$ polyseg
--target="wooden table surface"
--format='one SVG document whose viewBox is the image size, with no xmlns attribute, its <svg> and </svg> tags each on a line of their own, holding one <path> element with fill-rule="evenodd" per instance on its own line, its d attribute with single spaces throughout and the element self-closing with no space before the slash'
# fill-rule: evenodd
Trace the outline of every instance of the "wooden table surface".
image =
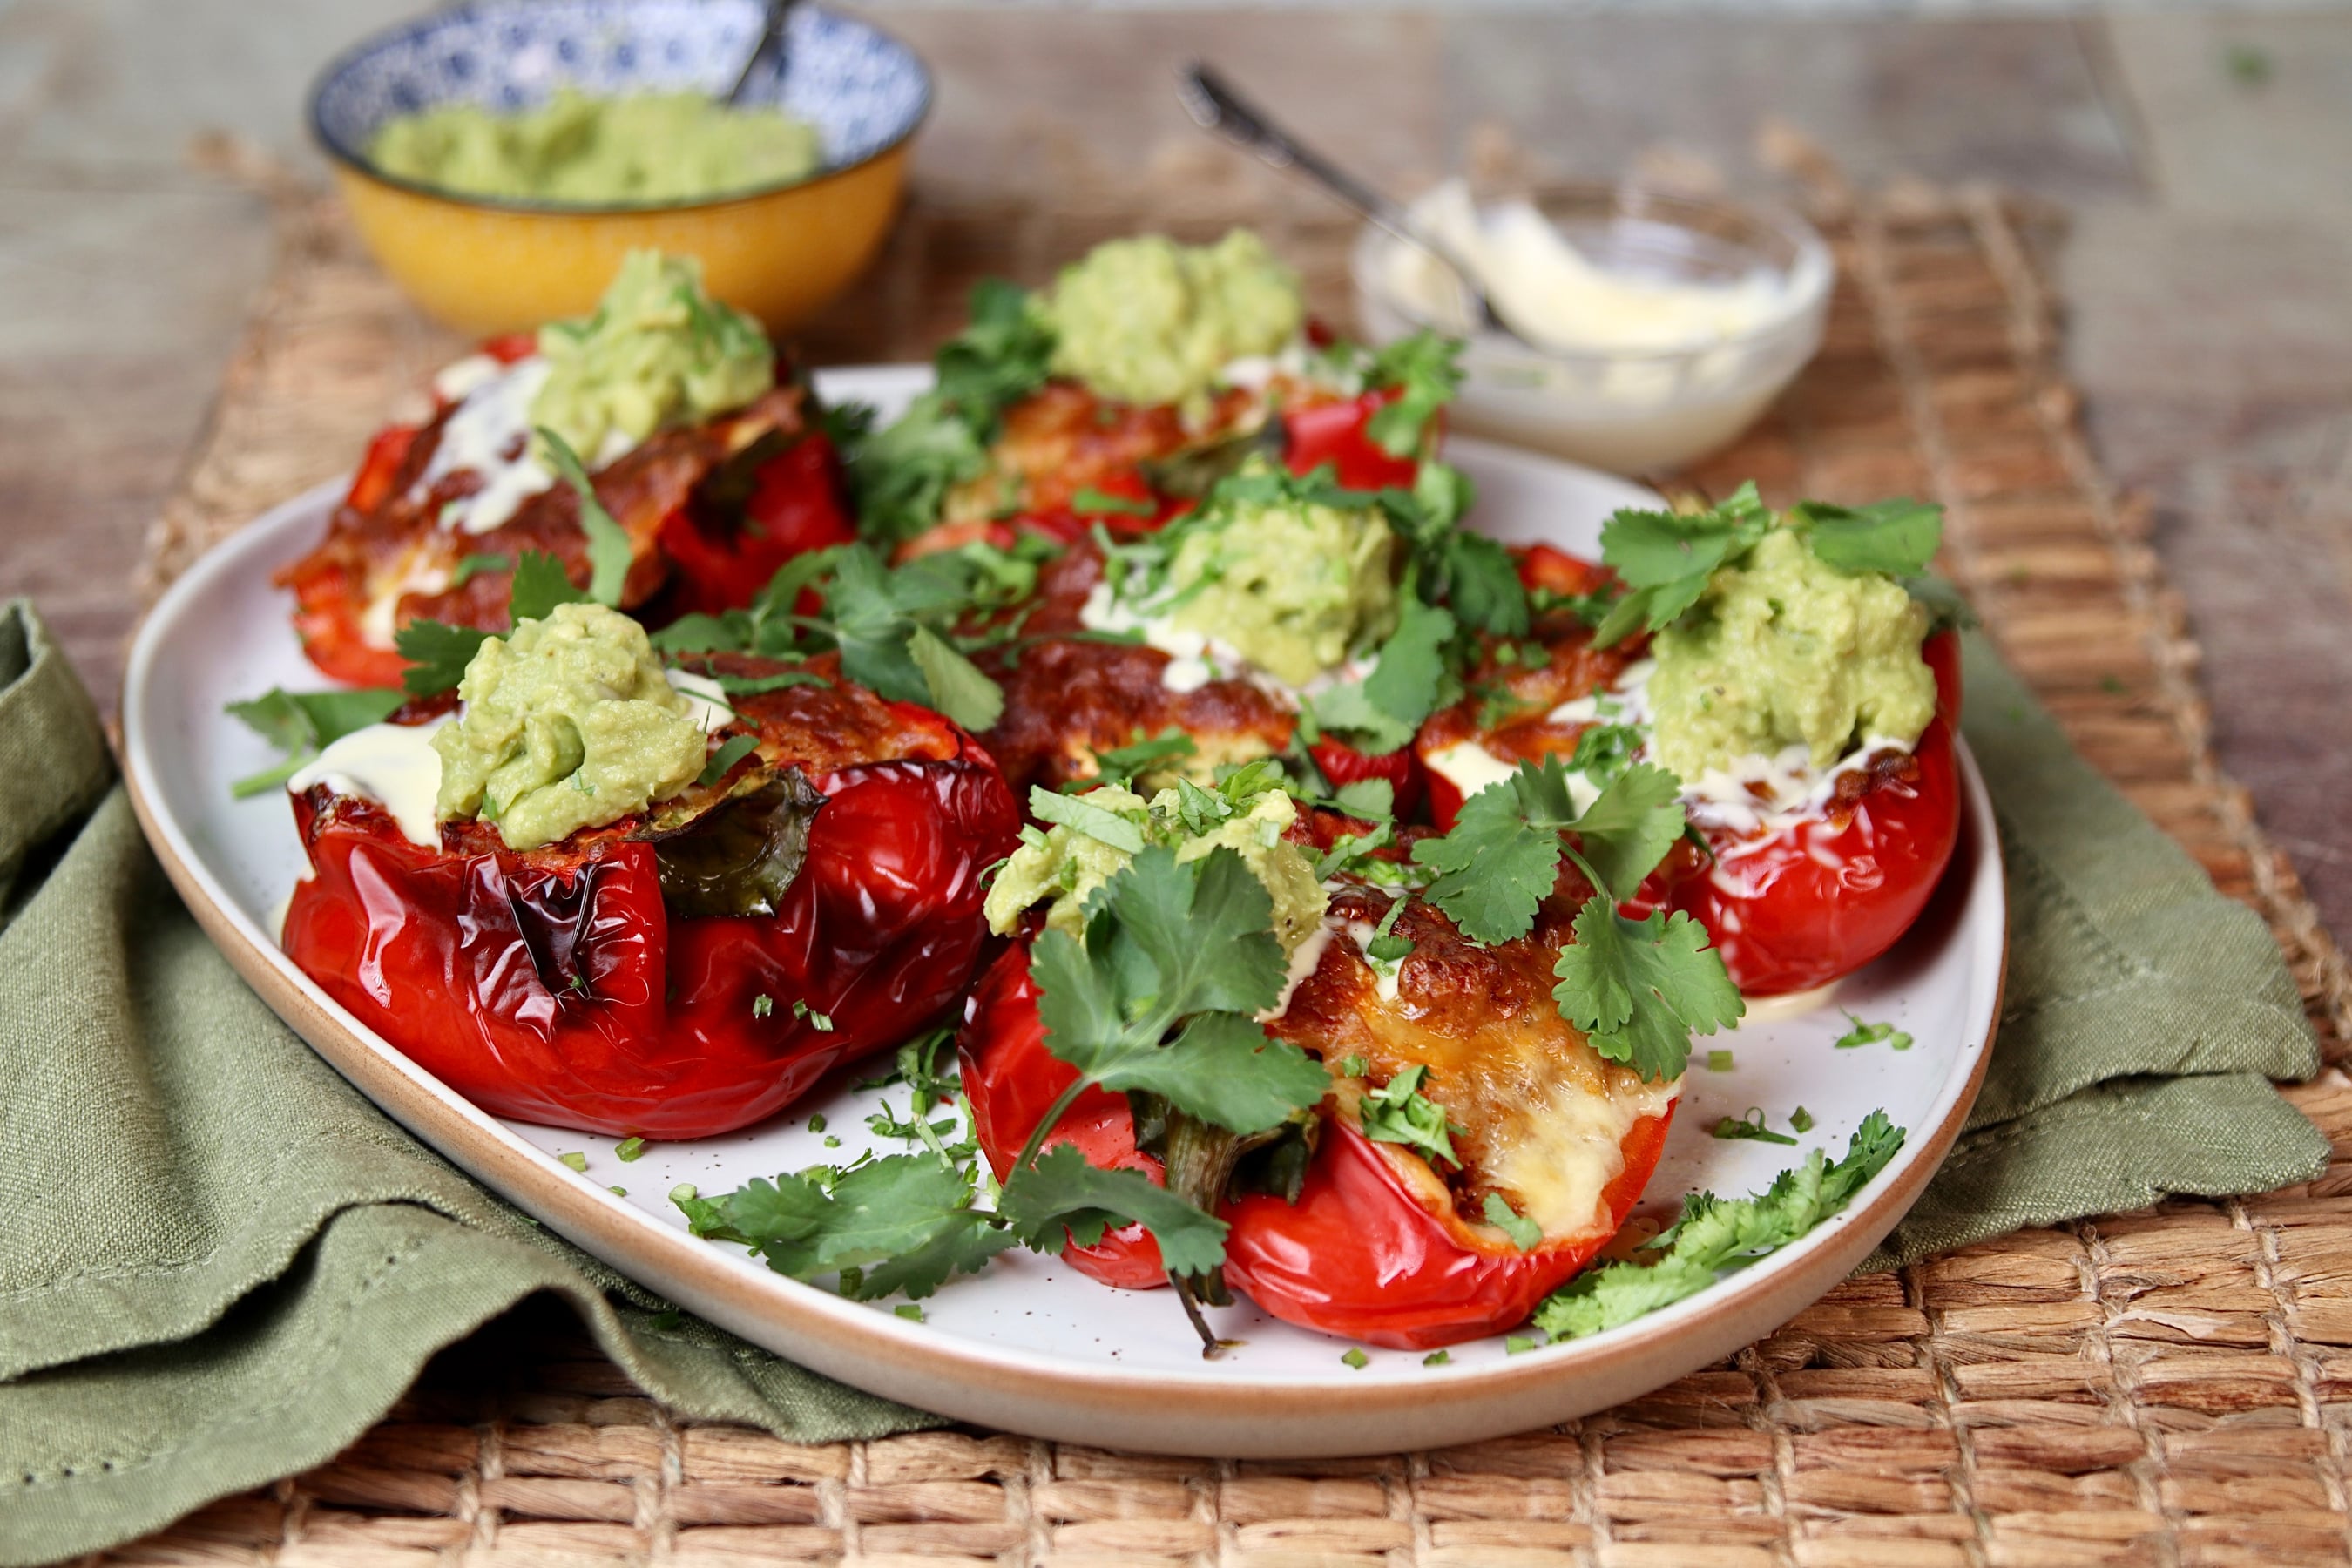
<svg viewBox="0 0 2352 1568">
<path fill-rule="evenodd" d="M 916 160 L 924 188 L 953 199 L 1128 176 L 1184 158 L 1192 136 L 1167 89 L 1171 66 L 1195 53 L 1220 61 L 1370 174 L 1407 190 L 1455 166 L 1480 137 L 1500 132 L 1549 169 L 1610 176 L 1633 165 L 1715 172 L 1736 190 L 1769 184 L 1753 153 L 1759 126 L 1775 118 L 1815 139 L 1859 181 L 1990 179 L 2063 203 L 2074 223 L 2061 262 L 2073 363 L 2103 462 L 2157 508 L 2157 541 L 2203 645 L 2221 764 L 2247 785 L 2336 931 L 2352 931 L 2352 818 L 2336 800 L 2352 764 L 2352 13 L 1996 18 L 1597 13 L 889 10 L 937 70 L 940 99 Z M 302 89 L 319 61 L 414 0 L 96 0 L 0 6 L 0 594 L 30 593 L 102 698 L 118 682 L 142 535 L 203 424 L 214 384 L 269 257 L 261 198 L 186 165 L 187 139 L 217 127 L 310 168 L 298 123 Z"/>
</svg>

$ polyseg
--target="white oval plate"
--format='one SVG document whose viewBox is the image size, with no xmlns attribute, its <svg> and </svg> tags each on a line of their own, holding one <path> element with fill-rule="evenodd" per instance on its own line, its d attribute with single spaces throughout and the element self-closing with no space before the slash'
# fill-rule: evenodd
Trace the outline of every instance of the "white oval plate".
<svg viewBox="0 0 2352 1568">
<path fill-rule="evenodd" d="M 1395 1451 L 1472 1441 L 1567 1419 L 1639 1394 L 1721 1358 L 1786 1321 L 1843 1278 L 1908 1208 L 1948 1147 L 1978 1090 L 1997 1013 L 2006 939 L 2001 877 L 1988 799 L 1965 750 L 1966 819 L 1961 851 L 1925 919 L 1892 954 L 1843 984 L 1837 1004 L 1910 1032 L 1914 1048 L 1832 1051 L 1845 1019 L 1830 1006 L 1699 1042 L 1671 1140 L 1643 1210 L 1664 1217 L 1692 1188 L 1742 1194 L 1764 1184 L 1801 1150 L 1707 1136 L 1717 1118 L 1759 1107 L 1779 1127 L 1801 1105 L 1816 1122 L 1805 1142 L 1838 1152 L 1863 1116 L 1881 1108 L 1909 1132 L 1904 1150 L 1844 1215 L 1695 1298 L 1600 1337 L 1511 1354 L 1498 1339 L 1454 1347 L 1448 1365 L 1424 1369 L 1419 1354 L 1373 1350 L 1360 1371 L 1341 1363 L 1346 1343 L 1276 1322 L 1244 1303 L 1212 1316 L 1221 1333 L 1244 1342 L 1212 1363 L 1165 1293 L 1110 1291 L 1047 1258 L 1013 1254 L 930 1298 L 919 1322 L 774 1274 L 740 1249 L 693 1239 L 666 1195 L 681 1182 L 715 1194 L 756 1177 L 850 1158 L 872 1141 L 863 1119 L 885 1097 L 905 1110 L 906 1091 L 856 1092 L 846 1079 L 764 1126 L 719 1139 L 651 1147 L 634 1163 L 617 1162 L 612 1140 L 498 1120 L 468 1104 L 328 999 L 276 946 L 277 916 L 304 862 L 284 796 L 233 801 L 228 783 L 275 760 L 222 706 L 278 686 L 317 689 L 323 681 L 300 655 L 271 571 L 313 546 L 341 488 L 335 483 L 288 501 L 206 554 L 163 598 L 135 640 L 123 698 L 125 762 L 134 805 L 159 857 L 200 921 L 268 1003 L 360 1089 L 428 1143 L 544 1224 L 710 1321 L 821 1372 L 915 1405 L 1019 1432 L 1109 1447 L 1231 1457 L 1294 1458 Z M 1450 454 L 1479 485 L 1478 525 L 1509 542 L 1545 542 L 1590 556 L 1610 511 L 1656 499 L 1626 482 L 1559 461 L 1465 439 Z M 893 411 L 929 380 L 921 367 L 877 367 L 820 375 L 827 396 L 872 400 Z M 805 1120 L 821 1110 L 842 1145 L 828 1150 Z M 1706 1071 L 1706 1048 L 1728 1045 L 1733 1069 Z M 554 1158 L 573 1150 L 588 1156 L 584 1175 Z"/>
</svg>

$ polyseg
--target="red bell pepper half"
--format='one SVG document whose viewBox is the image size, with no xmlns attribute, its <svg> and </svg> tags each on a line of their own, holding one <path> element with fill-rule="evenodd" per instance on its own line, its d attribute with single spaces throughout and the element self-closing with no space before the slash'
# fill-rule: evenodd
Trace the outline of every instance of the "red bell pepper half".
<svg viewBox="0 0 2352 1568">
<path fill-rule="evenodd" d="M 1486 1181 L 1473 1150 L 1514 1135 L 1503 1117 L 1481 1117 L 1470 1094 L 1445 1108 L 1481 1125 L 1463 1132 L 1465 1164 L 1444 1174 L 1417 1152 L 1367 1138 L 1359 1117 L 1364 1083 L 1340 1079 L 1318 1110 L 1318 1134 L 1296 1195 L 1241 1191 L 1216 1208 L 1229 1226 L 1223 1279 L 1273 1315 L 1305 1327 L 1379 1345 L 1425 1350 L 1513 1328 L 1609 1242 L 1637 1201 L 1663 1150 L 1674 1104 L 1630 1118 L 1591 1220 L 1522 1248 L 1479 1216 L 1468 1194 Z M 1431 967 L 1402 982 L 1410 995 L 1402 1006 L 1379 1001 L 1376 981 L 1350 939 L 1335 936 L 1270 1032 L 1339 1063 L 1359 1045 L 1374 1055 L 1370 1070 L 1391 1080 L 1402 1067 L 1380 1047 L 1382 1019 L 1433 1018 L 1438 1078 L 1463 1083 L 1488 1072 L 1504 1099 L 1526 1098 L 1528 1060 L 1507 1060 L 1509 1037 L 1534 1041 L 1537 1081 L 1590 1048 L 1550 1008 L 1549 954 L 1565 936 L 1565 914 L 1538 936 L 1497 949 L 1477 949 L 1416 898 L 1402 922 Z M 1002 1181 L 1036 1125 L 1076 1076 L 1047 1048 L 1025 937 L 998 957 L 969 1002 L 959 1043 L 962 1083 L 979 1146 Z M 1072 1144 L 1091 1165 L 1138 1169 L 1164 1185 L 1161 1161 L 1138 1148 L 1134 1120 L 1126 1098 L 1092 1088 L 1080 1094 L 1040 1145 Z M 1157 1242 L 1139 1226 L 1129 1226 L 1062 1255 L 1100 1283 L 1138 1289 L 1167 1283 Z M 1387 895 L 1341 892 L 1370 912 Z M 1417 1024 L 1400 1026 L 1396 1038 L 1411 1038 Z"/>
<path fill-rule="evenodd" d="M 961 994 L 986 945 L 982 874 L 1015 845 L 1020 815 L 992 759 L 940 717 L 836 681 L 739 699 L 739 719 L 758 726 L 759 751 L 698 795 L 527 854 L 508 850 L 486 824 L 446 825 L 438 846 L 414 845 L 378 805 L 317 787 L 293 803 L 313 875 L 299 885 L 285 922 L 285 951 L 337 1001 L 423 1067 L 494 1114 L 614 1135 L 678 1139 L 715 1135 L 761 1121 L 804 1092 L 835 1065 L 896 1043 L 932 1022 Z M 713 661 L 735 674 L 780 668 L 745 658 Z M 794 668 L 831 675 L 826 659 Z"/>
</svg>

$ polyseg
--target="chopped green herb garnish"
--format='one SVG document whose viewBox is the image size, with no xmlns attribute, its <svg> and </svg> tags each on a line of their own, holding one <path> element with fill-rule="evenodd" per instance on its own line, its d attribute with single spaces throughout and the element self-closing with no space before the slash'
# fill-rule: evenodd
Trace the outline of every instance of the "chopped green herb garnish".
<svg viewBox="0 0 2352 1568">
<path fill-rule="evenodd" d="M 751 1010 L 754 1016 L 758 1018 L 766 1018 L 772 1016 L 773 1009 L 772 998 L 765 994 L 761 994 L 754 998 Z"/>
<path fill-rule="evenodd" d="M 588 1168 L 588 1160 L 585 1152 L 558 1152 L 555 1156 L 558 1162 L 577 1173 L 584 1173 Z"/>
<path fill-rule="evenodd" d="M 1483 1212 L 1486 1220 L 1504 1231 L 1520 1252 L 1531 1251 L 1542 1239 L 1541 1226 L 1535 1221 L 1522 1215 L 1497 1194 L 1489 1192 L 1484 1200 Z"/>
<path fill-rule="evenodd" d="M 1801 1105 L 1792 1113 L 1790 1119 L 1790 1124 L 1797 1133 L 1801 1134 L 1811 1131 L 1815 1124 L 1815 1120 L 1807 1109 Z"/>
<path fill-rule="evenodd" d="M 621 1141 L 614 1149 L 615 1157 L 622 1163 L 632 1163 L 641 1157 L 646 1148 L 646 1141 L 641 1136 L 630 1136 Z"/>
<path fill-rule="evenodd" d="M 1450 1352 L 1446 1350 L 1441 1349 L 1431 1352 L 1423 1358 L 1422 1364 L 1425 1367 L 1441 1367 L 1450 1363 Z"/>
<path fill-rule="evenodd" d="M 1155 515 L 1158 507 L 1147 499 L 1111 494 L 1090 486 L 1080 486 L 1074 494 L 1070 503 L 1072 510 L 1080 514 L 1113 514 L 1148 518 Z"/>
<path fill-rule="evenodd" d="M 1507 1335 L 1505 1340 L 1505 1348 L 1507 1354 L 1515 1355 L 1531 1351 L 1538 1347 L 1540 1342 L 1529 1336 Z"/>
<path fill-rule="evenodd" d="M 710 756 L 697 782 L 706 787 L 717 784 L 740 763 L 757 750 L 758 741 L 751 735 L 740 734 L 730 738 Z"/>
<path fill-rule="evenodd" d="M 1612 1262 L 1587 1271 L 1548 1298 L 1535 1313 L 1534 1323 L 1558 1340 L 1587 1336 L 1625 1323 L 1697 1292 L 1715 1281 L 1720 1270 L 1742 1265 L 1799 1238 L 1822 1221 L 1844 1209 L 1859 1189 L 1881 1172 L 1902 1146 L 1906 1135 L 1880 1111 L 1873 1111 L 1852 1136 L 1845 1156 L 1833 1165 L 1816 1149 L 1801 1166 L 1783 1172 L 1766 1191 L 1746 1199 L 1724 1200 L 1705 1193 L 1686 1196 L 1679 1223 L 1644 1247 L 1657 1259 Z"/>
<path fill-rule="evenodd" d="M 1367 1366 L 1370 1359 L 1366 1352 L 1360 1347 L 1351 1347 L 1339 1357 L 1342 1363 L 1353 1369 L 1361 1370 Z"/>
<path fill-rule="evenodd" d="M 1424 1065 L 1416 1064 L 1397 1074 L 1388 1084 L 1368 1091 L 1360 1102 L 1360 1118 L 1364 1135 L 1376 1142 L 1393 1142 L 1415 1148 L 1428 1159 L 1459 1166 L 1460 1161 L 1451 1144 L 1449 1125 L 1443 1108 L 1418 1091 L 1429 1070 Z"/>
<path fill-rule="evenodd" d="M 807 1131 L 813 1134 L 824 1133 L 827 1125 L 827 1119 L 822 1111 L 811 1115 L 807 1121 Z"/>
<path fill-rule="evenodd" d="M 1760 1108 L 1751 1107 L 1745 1119 L 1727 1116 L 1721 1118 L 1711 1131 L 1711 1136 L 1720 1140 L 1734 1141 L 1738 1140 L 1759 1141 L 1792 1145 L 1798 1142 L 1796 1138 L 1772 1131 L 1766 1125 L 1764 1114 Z"/>
<path fill-rule="evenodd" d="M 242 799 L 281 786 L 331 742 L 353 731 L 384 721 L 404 701 L 401 692 L 371 689 L 295 693 L 276 688 L 259 699 L 228 703 L 225 710 L 287 753 L 279 765 L 233 783 L 231 795 Z"/>
<path fill-rule="evenodd" d="M 1834 1042 L 1834 1048 L 1853 1049 L 1883 1042 L 1896 1051 L 1909 1050 L 1915 1042 L 1911 1034 L 1897 1029 L 1889 1022 L 1865 1022 L 1856 1015 L 1847 1011 L 1845 1016 L 1853 1026 Z"/>
<path fill-rule="evenodd" d="M 914 1301 L 897 1305 L 893 1310 L 895 1315 L 905 1320 L 917 1322 L 925 1321 L 925 1312 L 923 1307 Z"/>
<path fill-rule="evenodd" d="M 1735 1062 L 1733 1051 L 1727 1048 L 1714 1048 L 1707 1052 L 1706 1059 L 1706 1069 L 1711 1072 L 1720 1073 L 1734 1070 Z"/>
</svg>

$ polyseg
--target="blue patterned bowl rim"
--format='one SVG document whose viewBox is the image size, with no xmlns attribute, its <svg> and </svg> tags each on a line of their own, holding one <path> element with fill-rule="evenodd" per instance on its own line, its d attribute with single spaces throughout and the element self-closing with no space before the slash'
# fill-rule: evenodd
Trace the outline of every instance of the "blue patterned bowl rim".
<svg viewBox="0 0 2352 1568">
<path fill-rule="evenodd" d="M 929 70 L 910 45 L 870 22 L 808 3 L 796 7 L 790 21 L 787 74 L 753 82 L 749 101 L 789 109 L 819 127 L 826 162 L 810 176 L 680 202 L 593 204 L 485 197 L 388 174 L 368 157 L 364 142 L 393 114 L 467 98 L 512 109 L 536 102 L 559 84 L 607 91 L 698 86 L 716 92 L 730 85 L 765 12 L 761 0 L 483 0 L 427 15 L 373 34 L 331 60 L 312 85 L 307 116 L 312 137 L 330 158 L 379 183 L 460 205 L 520 213 L 584 216 L 717 208 L 839 178 L 904 146 L 927 120 L 934 99 Z M 520 85 L 496 63 L 486 73 L 462 47 L 428 64 L 422 52 L 452 33 L 484 37 L 493 31 L 551 40 L 566 68 Z M 578 59 L 581 32 L 601 26 L 613 44 L 613 28 L 631 21 L 668 23 L 700 33 L 644 76 L 627 50 L 609 47 L 601 59 Z M 436 64 L 440 80 L 420 87 L 414 75 Z M 867 103 L 844 102 L 863 92 Z"/>
</svg>

